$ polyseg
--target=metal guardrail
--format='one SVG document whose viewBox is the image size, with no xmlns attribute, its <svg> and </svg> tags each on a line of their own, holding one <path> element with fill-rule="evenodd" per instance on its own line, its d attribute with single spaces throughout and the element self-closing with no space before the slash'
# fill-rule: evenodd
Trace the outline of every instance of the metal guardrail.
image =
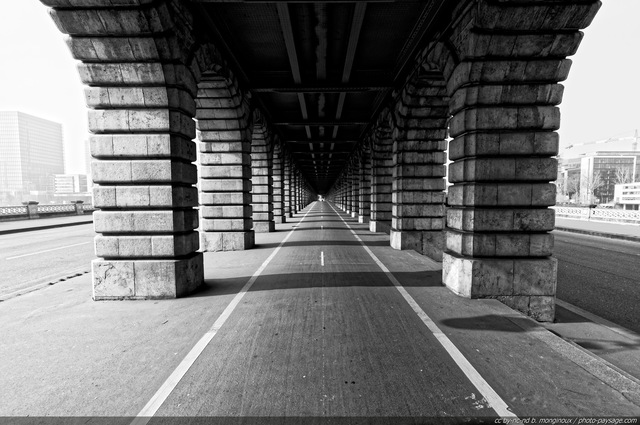
<svg viewBox="0 0 640 425">
<path fill-rule="evenodd" d="M 555 211 L 557 217 L 579 219 L 589 221 L 602 221 L 624 223 L 640 224 L 640 211 L 636 211 L 612 209 L 606 209 L 579 207 L 552 207 Z"/>
</svg>

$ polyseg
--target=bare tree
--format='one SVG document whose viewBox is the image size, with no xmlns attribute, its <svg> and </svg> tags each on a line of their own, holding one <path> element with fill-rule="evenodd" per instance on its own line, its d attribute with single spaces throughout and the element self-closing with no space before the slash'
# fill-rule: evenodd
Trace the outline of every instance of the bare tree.
<svg viewBox="0 0 640 425">
<path fill-rule="evenodd" d="M 594 195 L 597 190 L 604 186 L 605 183 L 600 173 L 599 172 L 592 175 L 584 175 L 580 182 L 581 192 L 583 198 L 583 202 L 590 204 L 595 203 L 595 197 Z"/>
<path fill-rule="evenodd" d="M 580 192 L 580 175 L 576 174 L 571 176 L 567 179 L 565 190 L 565 194 L 570 197 L 577 198 Z"/>
<path fill-rule="evenodd" d="M 617 168 L 615 172 L 615 184 L 621 184 L 632 183 L 634 180 L 633 170 L 632 169 L 628 167 L 623 167 L 625 168 Z"/>
</svg>

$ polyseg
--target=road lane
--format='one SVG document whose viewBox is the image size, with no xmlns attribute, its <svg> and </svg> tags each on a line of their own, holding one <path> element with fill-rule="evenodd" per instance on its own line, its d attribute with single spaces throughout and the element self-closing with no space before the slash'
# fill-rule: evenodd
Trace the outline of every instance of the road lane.
<svg viewBox="0 0 640 425">
<path fill-rule="evenodd" d="M 318 202 L 266 268 L 231 316 L 158 411 L 158 416 L 270 416 L 274 415 L 299 416 L 479 416 L 495 416 L 494 412 L 446 351 L 339 218 L 326 203 Z"/>
<path fill-rule="evenodd" d="M 93 245 L 93 239 L 95 235 L 92 223 L 74 226 L 11 234 L 0 235 L 0 297 L 5 297 L 10 294 L 20 293 L 43 284 L 55 282 L 80 273 L 89 272 L 91 260 L 95 257 Z"/>
<path fill-rule="evenodd" d="M 562 300 L 640 334 L 640 244 L 632 242 L 557 231 L 554 232 L 555 242 L 554 255 L 558 260 L 558 272 L 557 297 Z"/>
</svg>

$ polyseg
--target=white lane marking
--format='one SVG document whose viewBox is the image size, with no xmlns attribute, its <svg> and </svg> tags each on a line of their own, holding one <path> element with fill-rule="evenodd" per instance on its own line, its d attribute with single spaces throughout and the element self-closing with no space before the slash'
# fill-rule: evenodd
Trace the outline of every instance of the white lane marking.
<svg viewBox="0 0 640 425">
<path fill-rule="evenodd" d="M 326 265 L 324 263 L 324 253 L 325 252 L 321 251 L 321 266 L 322 266 Z"/>
<path fill-rule="evenodd" d="M 35 255 L 67 248 L 78 246 L 82 245 L 91 244 L 94 242 L 92 241 L 89 242 L 79 243 L 51 249 L 35 252 L 11 257 L 7 257 L 6 260 L 11 260 L 25 257 Z"/>
<path fill-rule="evenodd" d="M 518 418 L 515 414 L 511 412 L 508 406 L 494 390 L 475 369 L 448 337 L 444 334 L 427 314 L 410 295 L 402 285 L 381 261 L 375 255 L 343 218 L 338 214 L 340 218 L 347 227 L 396 288 L 418 316 L 428 328 L 462 371 L 483 396 L 500 417 Z"/>
<path fill-rule="evenodd" d="M 270 262 L 277 254 L 282 246 L 286 243 L 296 229 L 292 229 L 278 246 L 263 263 L 225 309 L 212 326 L 194 346 L 174 371 L 167 379 L 131 423 L 133 425 L 146 425 L 171 393 L 190 368 L 195 362 L 210 342 L 232 313 L 241 300 L 251 287 Z M 305 219 L 307 215 L 313 208 L 312 206 L 304 215 L 300 221 L 300 223 Z"/>
<path fill-rule="evenodd" d="M 556 305 L 562 307 L 595 323 L 599 324 L 624 337 L 634 341 L 640 342 L 640 334 L 637 333 L 622 326 L 616 324 L 599 316 L 589 312 L 569 303 L 556 298 Z"/>
</svg>

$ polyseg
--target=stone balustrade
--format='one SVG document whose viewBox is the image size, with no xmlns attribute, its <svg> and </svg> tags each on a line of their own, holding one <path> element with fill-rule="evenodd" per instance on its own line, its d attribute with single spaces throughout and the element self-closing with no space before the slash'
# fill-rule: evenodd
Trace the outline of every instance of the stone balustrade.
<svg viewBox="0 0 640 425">
<path fill-rule="evenodd" d="M 637 211 L 614 209 L 590 208 L 586 207 L 552 207 L 555 211 L 556 217 L 576 219 L 590 221 L 598 221 L 624 223 L 640 224 L 640 211 Z"/>
<path fill-rule="evenodd" d="M 7 221 L 31 219 L 46 218 L 62 216 L 82 215 L 86 213 L 92 213 L 96 209 L 90 204 L 85 204 L 81 201 L 70 204 L 51 204 L 39 205 L 37 202 L 29 201 L 20 206 L 0 206 L 0 221 Z"/>
</svg>

